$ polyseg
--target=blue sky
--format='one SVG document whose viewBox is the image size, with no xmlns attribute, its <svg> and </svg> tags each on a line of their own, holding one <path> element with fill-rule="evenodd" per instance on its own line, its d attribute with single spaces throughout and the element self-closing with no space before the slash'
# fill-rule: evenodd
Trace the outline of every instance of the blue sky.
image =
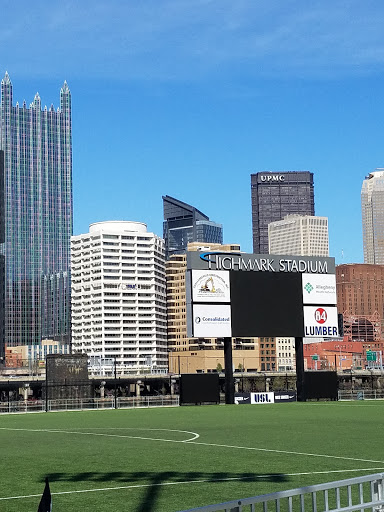
<svg viewBox="0 0 384 512">
<path fill-rule="evenodd" d="M 13 84 L 14 102 L 31 101 L 38 90 L 43 104 L 59 106 L 59 90 L 65 78 L 71 88 L 73 107 L 73 164 L 74 234 L 86 232 L 90 223 L 103 220 L 124 219 L 146 222 L 149 230 L 162 234 L 162 195 L 170 195 L 194 205 L 224 227 L 224 242 L 240 243 L 243 250 L 252 253 L 250 174 L 258 171 L 309 170 L 315 173 L 315 214 L 329 216 L 331 254 L 338 263 L 362 262 L 360 191 L 363 178 L 376 168 L 383 166 L 384 118 L 382 83 L 384 64 L 384 39 L 382 35 L 384 4 L 379 0 L 306 0 L 147 0 L 15 1 L 3 0 L 1 4 L 0 73 L 9 72 Z"/>
</svg>

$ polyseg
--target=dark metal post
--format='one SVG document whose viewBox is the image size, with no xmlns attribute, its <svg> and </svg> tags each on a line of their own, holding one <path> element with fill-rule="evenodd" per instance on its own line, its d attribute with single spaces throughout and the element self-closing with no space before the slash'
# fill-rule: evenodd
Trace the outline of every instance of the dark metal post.
<svg viewBox="0 0 384 512">
<path fill-rule="evenodd" d="M 224 340 L 224 353 L 225 375 L 225 404 L 234 404 L 234 385 L 233 370 L 232 347 L 232 338 L 227 338 L 227 336 Z"/>
<path fill-rule="evenodd" d="M 114 408 L 117 409 L 117 371 L 116 364 L 117 366 L 116 356 L 114 359 L 114 397 L 115 401 Z"/>
<path fill-rule="evenodd" d="M 48 371 L 47 358 L 46 356 L 45 363 L 45 374 L 46 372 L 45 379 L 45 412 L 48 412 L 49 408 L 48 393 Z"/>
<path fill-rule="evenodd" d="M 297 399 L 299 401 L 306 401 L 304 385 L 304 360 L 303 341 L 303 337 L 295 337 L 296 364 L 296 377 Z"/>
</svg>

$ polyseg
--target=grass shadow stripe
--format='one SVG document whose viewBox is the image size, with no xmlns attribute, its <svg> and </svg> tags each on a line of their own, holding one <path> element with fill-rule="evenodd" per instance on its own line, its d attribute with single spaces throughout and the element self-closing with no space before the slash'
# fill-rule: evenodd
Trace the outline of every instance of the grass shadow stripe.
<svg viewBox="0 0 384 512">
<path fill-rule="evenodd" d="M 54 495 L 58 496 L 62 495 L 88 493 L 95 492 L 104 492 L 120 490 L 167 486 L 184 485 L 204 483 L 215 483 L 235 481 L 251 479 L 255 480 L 267 478 L 271 476 L 267 474 L 265 475 L 251 475 L 248 477 L 244 476 L 220 478 L 213 480 L 210 478 L 195 480 L 176 482 L 166 482 L 156 483 L 140 484 L 100 488 L 74 490 L 66 491 L 51 492 L 52 497 Z M 333 470 L 310 472 L 304 472 L 281 474 L 282 477 L 304 476 L 308 475 L 357 472 L 368 471 L 383 471 L 384 468 L 369 468 L 349 469 Z M 5 497 L 0 497 L 0 501 L 34 498 L 41 496 L 41 492 L 40 494 L 25 495 Z"/>
</svg>

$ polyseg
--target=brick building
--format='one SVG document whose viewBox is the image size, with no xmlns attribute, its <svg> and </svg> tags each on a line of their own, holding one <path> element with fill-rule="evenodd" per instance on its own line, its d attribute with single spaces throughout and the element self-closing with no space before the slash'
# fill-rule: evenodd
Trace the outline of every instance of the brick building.
<svg viewBox="0 0 384 512">
<path fill-rule="evenodd" d="M 344 326 L 345 332 L 351 340 L 360 340 L 368 342 L 381 339 L 384 325 L 384 265 L 366 264 L 343 264 L 336 267 L 337 301 L 338 312 L 344 314 Z"/>
</svg>

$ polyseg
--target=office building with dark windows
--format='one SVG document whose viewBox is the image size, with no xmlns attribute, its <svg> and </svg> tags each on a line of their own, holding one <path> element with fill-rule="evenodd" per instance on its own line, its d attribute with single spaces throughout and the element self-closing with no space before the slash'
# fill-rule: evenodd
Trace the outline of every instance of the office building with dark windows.
<svg viewBox="0 0 384 512">
<path fill-rule="evenodd" d="M 165 241 L 166 258 L 174 254 L 183 254 L 187 249 L 187 244 L 193 242 L 223 244 L 223 229 L 221 224 L 210 221 L 209 217 L 204 214 L 196 208 L 188 204 L 178 200 L 170 196 L 163 196 L 163 208 L 164 214 L 163 233 L 163 237 Z"/>
<path fill-rule="evenodd" d="M 70 339 L 70 240 L 72 233 L 72 151 L 71 128 L 71 96 L 67 83 L 62 86 L 60 93 L 60 108 L 56 109 L 52 106 L 42 108 L 40 96 L 37 92 L 33 101 L 27 108 L 26 102 L 13 104 L 13 87 L 7 72 L 1 82 L 0 127 L 0 149 L 4 151 L 5 214 L 5 239 L 2 245 L 5 259 L 5 329 L 4 342 L 6 346 L 37 345 L 45 338 L 69 344 Z"/>
<path fill-rule="evenodd" d="M 268 254 L 269 250 L 268 233 L 268 224 L 281 220 L 287 215 L 294 214 L 314 216 L 315 212 L 314 205 L 314 188 L 313 173 L 306 171 L 295 171 L 273 172 L 261 172 L 251 175 L 252 222 L 253 232 L 253 252 L 257 254 Z"/>
</svg>

